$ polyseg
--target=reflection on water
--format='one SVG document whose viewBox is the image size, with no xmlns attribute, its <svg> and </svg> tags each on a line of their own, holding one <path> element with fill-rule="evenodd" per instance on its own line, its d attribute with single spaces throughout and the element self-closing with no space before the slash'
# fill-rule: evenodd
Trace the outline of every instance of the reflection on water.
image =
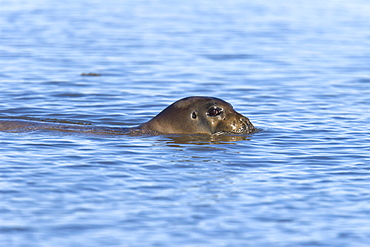
<svg viewBox="0 0 370 247">
<path fill-rule="evenodd" d="M 207 145 L 212 144 L 235 144 L 235 142 L 245 140 L 250 140 L 252 134 L 248 134 L 250 135 L 167 135 L 163 141 L 164 141 L 170 146 L 176 147 L 179 143 L 180 144 Z"/>
</svg>

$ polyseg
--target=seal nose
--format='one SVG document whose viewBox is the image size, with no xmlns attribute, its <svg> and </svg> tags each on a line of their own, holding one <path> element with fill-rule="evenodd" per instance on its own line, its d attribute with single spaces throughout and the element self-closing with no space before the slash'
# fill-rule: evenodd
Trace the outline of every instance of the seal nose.
<svg viewBox="0 0 370 247">
<path fill-rule="evenodd" d="M 250 133 L 254 131 L 255 129 L 253 125 L 248 118 L 247 118 L 243 116 L 240 119 L 240 120 L 242 123 L 246 131 L 246 132 Z"/>
</svg>

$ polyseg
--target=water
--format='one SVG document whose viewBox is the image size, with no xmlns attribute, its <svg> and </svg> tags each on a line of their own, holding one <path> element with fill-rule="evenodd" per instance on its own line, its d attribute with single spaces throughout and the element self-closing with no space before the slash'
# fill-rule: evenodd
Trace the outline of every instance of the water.
<svg viewBox="0 0 370 247">
<path fill-rule="evenodd" d="M 52 1 L 2 0 L 0 14 L 0 117 L 66 121 L 112 127 L 133 127 L 148 120 L 169 104 L 183 97 L 197 95 L 219 97 L 233 104 L 235 109 L 250 119 L 261 131 L 245 138 L 213 138 L 197 136 L 152 136 L 134 137 L 118 135 L 105 136 L 39 131 L 28 133 L 0 133 L 0 246 L 293 246 L 368 246 L 370 239 L 370 132 L 369 128 L 370 76 L 370 23 L 367 18 L 370 8 L 367 1 L 263 1 L 155 1 Z M 96 73 L 102 76 L 81 76 L 82 73 Z"/>
</svg>

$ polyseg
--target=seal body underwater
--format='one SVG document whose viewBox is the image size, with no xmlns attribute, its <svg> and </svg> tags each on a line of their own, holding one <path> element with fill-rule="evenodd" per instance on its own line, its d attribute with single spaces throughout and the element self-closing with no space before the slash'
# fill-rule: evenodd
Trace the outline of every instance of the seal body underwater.
<svg viewBox="0 0 370 247">
<path fill-rule="evenodd" d="M 100 133 L 123 134 L 148 134 L 152 135 L 163 134 L 204 134 L 208 135 L 219 134 L 245 134 L 252 133 L 255 129 L 252 123 L 245 117 L 233 109 L 232 105 L 218 98 L 212 97 L 193 96 L 181 99 L 170 105 L 149 121 L 133 128 L 122 128 L 96 127 L 81 125 L 65 124 L 18 120 L 0 120 L 0 131 L 15 132 L 21 132 L 37 130 L 71 131 L 78 132 Z"/>
</svg>

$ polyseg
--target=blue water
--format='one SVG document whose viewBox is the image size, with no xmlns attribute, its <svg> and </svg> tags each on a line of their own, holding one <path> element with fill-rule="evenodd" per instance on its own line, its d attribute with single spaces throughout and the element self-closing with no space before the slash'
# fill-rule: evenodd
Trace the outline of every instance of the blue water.
<svg viewBox="0 0 370 247">
<path fill-rule="evenodd" d="M 236 138 L 193 136 L 111 136 L 39 131 L 24 133 L 0 133 L 0 246 L 297 246 L 368 246 L 370 241 L 370 41 L 369 2 L 364 0 L 292 1 L 242 0 L 218 1 L 174 1 L 2 0 L 0 11 L 0 118 L 35 119 L 81 123 L 113 127 L 133 127 L 148 120 L 172 102 L 186 96 L 201 95 L 219 97 L 231 103 L 237 111 L 248 117 L 260 131 L 246 138 Z M 80 76 L 84 73 L 95 73 L 101 76 Z"/>
</svg>

